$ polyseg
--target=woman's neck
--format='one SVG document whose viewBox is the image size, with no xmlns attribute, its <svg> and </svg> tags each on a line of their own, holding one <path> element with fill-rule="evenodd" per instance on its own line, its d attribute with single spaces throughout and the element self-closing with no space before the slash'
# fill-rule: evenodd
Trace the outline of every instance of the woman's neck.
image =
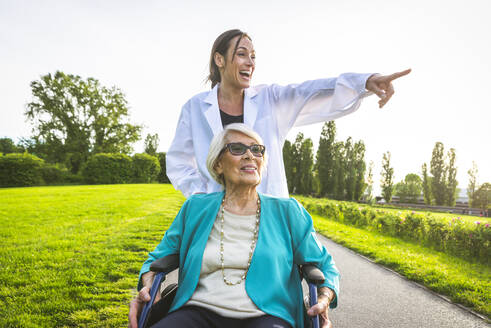
<svg viewBox="0 0 491 328">
<path fill-rule="evenodd" d="M 235 188 L 227 189 L 225 193 L 225 200 L 224 205 L 226 210 L 232 213 L 240 215 L 251 215 L 256 213 L 257 207 L 258 195 L 255 187 L 251 188 Z"/>
<path fill-rule="evenodd" d="M 233 116 L 243 115 L 244 89 L 234 88 L 225 83 L 220 83 L 218 90 L 218 104 L 220 109 L 226 113 Z"/>
</svg>

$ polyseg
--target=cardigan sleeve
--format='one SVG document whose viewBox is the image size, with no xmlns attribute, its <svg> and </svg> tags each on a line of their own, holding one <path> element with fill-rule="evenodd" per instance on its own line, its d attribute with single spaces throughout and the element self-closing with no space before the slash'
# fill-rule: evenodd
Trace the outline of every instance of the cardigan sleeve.
<svg viewBox="0 0 491 328">
<path fill-rule="evenodd" d="M 330 308 L 335 308 L 337 304 L 339 292 L 339 272 L 332 257 L 324 246 L 320 242 L 317 237 L 313 226 L 313 222 L 311 216 L 302 205 L 298 203 L 295 199 L 291 198 L 291 210 L 290 221 L 294 252 L 294 263 L 298 265 L 308 264 L 312 264 L 319 268 L 323 273 L 325 277 L 325 281 L 319 287 L 328 287 L 334 291 L 336 296 L 330 304 Z"/>
<path fill-rule="evenodd" d="M 306 81 L 299 84 L 292 84 L 284 86 L 272 85 L 268 88 L 274 108 L 274 115 L 278 124 L 279 132 L 282 137 L 286 137 L 289 130 L 294 127 L 333 120 L 353 112 L 357 110 L 363 98 L 371 93 L 365 89 L 366 81 L 372 74 L 345 73 L 336 78 L 330 78 Z"/>
<path fill-rule="evenodd" d="M 142 283 L 141 276 L 149 271 L 150 271 L 150 266 L 152 262 L 165 256 L 173 254 L 178 254 L 180 249 L 183 234 L 184 224 L 184 220 L 186 212 L 186 209 L 190 200 L 188 199 L 183 205 L 167 231 L 165 233 L 161 241 L 153 251 L 148 254 L 148 258 L 143 264 L 139 274 L 138 285 L 137 289 L 139 290 L 143 287 Z"/>
</svg>

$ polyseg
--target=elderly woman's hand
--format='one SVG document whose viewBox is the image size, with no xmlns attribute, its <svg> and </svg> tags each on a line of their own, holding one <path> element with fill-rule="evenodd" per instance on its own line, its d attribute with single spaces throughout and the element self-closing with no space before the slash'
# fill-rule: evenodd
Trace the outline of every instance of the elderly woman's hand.
<svg viewBox="0 0 491 328">
<path fill-rule="evenodd" d="M 408 69 L 401 72 L 394 73 L 389 75 L 385 75 L 375 74 L 369 77 L 366 83 L 366 89 L 376 94 L 380 99 L 378 103 L 381 109 L 390 99 L 394 93 L 394 89 L 391 82 L 396 79 L 400 77 L 404 76 L 410 73 L 412 69 Z"/>
<path fill-rule="evenodd" d="M 150 288 L 153 282 L 154 276 L 154 272 L 148 272 L 141 276 L 144 286 L 139 292 L 137 296 L 130 302 L 128 320 L 129 318 L 128 328 L 138 328 L 138 319 L 142 311 L 145 304 L 151 299 L 150 294 Z M 154 303 L 160 301 L 160 293 L 157 293 Z"/>
<path fill-rule="evenodd" d="M 328 316 L 329 304 L 329 299 L 327 296 L 319 295 L 318 302 L 307 311 L 307 314 L 310 316 L 320 315 L 320 324 L 322 328 L 333 328 L 332 322 L 330 321 Z"/>
</svg>

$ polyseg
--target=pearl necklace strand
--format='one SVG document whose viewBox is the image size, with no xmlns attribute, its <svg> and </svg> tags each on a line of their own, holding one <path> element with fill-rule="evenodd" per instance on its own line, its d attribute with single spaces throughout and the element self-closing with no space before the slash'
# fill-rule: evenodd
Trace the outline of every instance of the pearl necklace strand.
<svg viewBox="0 0 491 328">
<path fill-rule="evenodd" d="M 220 239 L 220 251 L 221 269 L 222 275 L 224 282 L 228 285 L 236 285 L 241 283 L 246 278 L 251 262 L 256 243 L 257 243 L 258 232 L 260 216 L 260 211 L 261 203 L 259 195 L 257 201 L 257 205 L 255 225 L 252 241 L 250 248 L 248 261 L 246 269 L 240 280 L 236 282 L 232 282 L 225 276 L 224 267 L 224 240 L 223 242 L 224 234 L 224 213 L 225 195 L 221 203 L 220 219 L 221 224 Z"/>
</svg>

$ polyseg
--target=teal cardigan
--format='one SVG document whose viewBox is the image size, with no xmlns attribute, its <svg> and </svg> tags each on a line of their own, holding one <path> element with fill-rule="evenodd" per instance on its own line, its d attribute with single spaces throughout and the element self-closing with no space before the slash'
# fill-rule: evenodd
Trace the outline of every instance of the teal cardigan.
<svg viewBox="0 0 491 328">
<path fill-rule="evenodd" d="M 250 298 L 259 309 L 268 314 L 284 319 L 294 327 L 303 327 L 303 302 L 300 273 L 296 266 L 307 263 L 314 264 L 323 271 L 326 279 L 323 285 L 333 289 L 339 296 L 339 273 L 332 258 L 323 245 L 317 240 L 311 217 L 305 209 L 293 198 L 280 198 L 259 194 L 261 201 L 260 225 L 257 243 L 245 282 L 245 289 Z M 198 284 L 202 263 L 202 259 L 209 235 L 219 210 L 224 193 L 217 192 L 209 194 L 197 194 L 188 198 L 159 244 L 144 263 L 140 272 L 138 290 L 142 288 L 141 275 L 149 271 L 150 264 L 155 260 L 170 254 L 180 254 L 179 287 L 169 312 L 177 310 L 191 298 Z M 337 306 L 337 297 L 331 304 L 332 309 Z"/>
</svg>

